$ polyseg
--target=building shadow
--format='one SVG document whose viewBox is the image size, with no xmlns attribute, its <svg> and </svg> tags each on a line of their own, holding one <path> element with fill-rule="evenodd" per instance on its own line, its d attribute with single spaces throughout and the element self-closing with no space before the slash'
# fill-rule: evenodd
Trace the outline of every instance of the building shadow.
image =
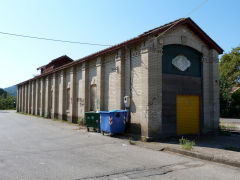
<svg viewBox="0 0 240 180">
<path fill-rule="evenodd" d="M 238 152 L 240 152 L 240 131 L 223 130 L 219 130 L 218 132 L 208 134 L 200 135 L 195 135 L 177 136 L 173 136 L 161 138 L 152 139 L 151 142 L 179 145 L 179 139 L 184 138 L 195 142 L 194 148 L 195 147 L 203 147 L 217 149 L 228 150 Z M 111 136 L 114 138 L 122 139 L 126 140 L 130 140 L 129 139 L 137 141 L 141 141 L 141 137 L 139 134 L 131 133 L 126 133 L 124 134 L 115 134 Z"/>
</svg>

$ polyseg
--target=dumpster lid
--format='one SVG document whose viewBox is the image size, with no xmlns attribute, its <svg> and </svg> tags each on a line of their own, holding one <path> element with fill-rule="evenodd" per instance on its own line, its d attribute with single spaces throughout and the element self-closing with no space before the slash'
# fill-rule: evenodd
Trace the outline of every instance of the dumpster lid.
<svg viewBox="0 0 240 180">
<path fill-rule="evenodd" d="M 119 112 L 127 112 L 127 110 L 112 110 L 110 111 L 99 111 L 99 113 L 106 113 Z"/>
<path fill-rule="evenodd" d="M 109 111 L 112 112 L 126 112 L 126 110 L 111 110 L 113 111 Z"/>
</svg>

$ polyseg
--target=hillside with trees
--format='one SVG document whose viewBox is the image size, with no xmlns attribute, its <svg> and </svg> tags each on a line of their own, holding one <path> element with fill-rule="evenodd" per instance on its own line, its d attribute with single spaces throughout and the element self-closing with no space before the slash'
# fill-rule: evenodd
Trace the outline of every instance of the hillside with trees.
<svg viewBox="0 0 240 180">
<path fill-rule="evenodd" d="M 17 96 L 17 86 L 15 85 L 13 86 L 9 86 L 11 87 L 4 88 L 5 91 L 9 93 L 9 94 L 13 96 Z"/>
<path fill-rule="evenodd" d="M 13 109 L 17 108 L 16 107 L 16 96 L 13 96 L 11 95 L 3 89 L 0 88 L 0 110 Z"/>
</svg>

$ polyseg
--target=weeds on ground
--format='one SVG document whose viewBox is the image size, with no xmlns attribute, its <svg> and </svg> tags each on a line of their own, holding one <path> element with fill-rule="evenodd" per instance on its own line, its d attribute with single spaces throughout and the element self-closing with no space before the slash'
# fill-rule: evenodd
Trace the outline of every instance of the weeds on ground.
<svg viewBox="0 0 240 180">
<path fill-rule="evenodd" d="M 78 125 L 83 126 L 84 124 L 84 118 L 79 118 L 77 122 Z"/>
<path fill-rule="evenodd" d="M 29 115 L 27 113 L 21 112 L 17 112 L 17 113 L 25 115 Z"/>
<path fill-rule="evenodd" d="M 32 116 L 42 118 L 46 118 L 39 115 L 31 114 L 22 112 L 16 112 L 20 114 Z"/>
<path fill-rule="evenodd" d="M 192 149 L 195 144 L 195 142 L 193 141 L 191 141 L 182 137 L 183 138 L 179 139 L 179 144 L 181 145 L 182 149 L 188 150 L 192 150 Z"/>
<path fill-rule="evenodd" d="M 59 122 L 72 124 L 72 123 L 66 120 L 62 119 L 55 118 L 51 120 L 55 121 L 59 121 Z"/>
<path fill-rule="evenodd" d="M 224 136 L 231 136 L 232 135 L 232 131 L 236 130 L 238 128 L 233 124 L 226 124 L 220 123 L 219 126 L 219 132 L 218 130 L 219 134 L 219 135 Z"/>
<path fill-rule="evenodd" d="M 66 120 L 55 118 L 53 118 L 53 119 L 47 116 L 43 116 L 31 114 L 26 113 L 22 112 L 17 112 L 17 113 L 25 115 L 29 115 L 35 117 L 43 118 L 50 119 L 54 121 L 59 121 L 59 122 L 72 124 L 72 123 Z"/>
<path fill-rule="evenodd" d="M 220 130 L 218 132 L 220 136 L 231 136 L 233 134 L 227 130 L 218 129 Z"/>
<path fill-rule="evenodd" d="M 236 130 L 237 129 L 236 125 L 232 124 L 223 123 L 225 124 L 221 123 L 220 122 L 219 129 L 224 130 Z"/>
<path fill-rule="evenodd" d="M 131 136 L 129 139 L 129 144 L 132 145 L 136 145 L 136 142 L 134 142 Z"/>
</svg>

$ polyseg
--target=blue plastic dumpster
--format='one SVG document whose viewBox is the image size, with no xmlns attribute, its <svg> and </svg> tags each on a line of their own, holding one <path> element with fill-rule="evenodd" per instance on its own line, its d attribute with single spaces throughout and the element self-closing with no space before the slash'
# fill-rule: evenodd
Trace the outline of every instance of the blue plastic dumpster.
<svg viewBox="0 0 240 180">
<path fill-rule="evenodd" d="M 119 133 L 123 133 L 125 131 L 125 127 L 127 119 L 127 111 L 125 110 L 116 110 L 112 111 L 100 111 L 100 118 L 101 122 L 100 124 L 102 133 L 104 134 L 105 132 L 108 133 L 114 133 L 112 134 Z"/>
</svg>

